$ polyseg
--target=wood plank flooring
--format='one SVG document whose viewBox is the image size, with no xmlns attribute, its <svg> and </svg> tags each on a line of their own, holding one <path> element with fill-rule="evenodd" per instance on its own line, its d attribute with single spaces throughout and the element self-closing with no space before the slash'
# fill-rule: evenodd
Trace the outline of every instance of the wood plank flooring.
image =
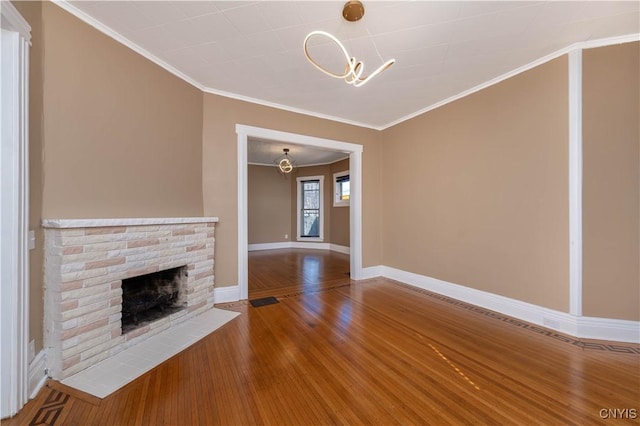
<svg viewBox="0 0 640 426">
<path fill-rule="evenodd" d="M 350 284 L 349 273 L 350 266 L 349 255 L 327 250 L 297 249 L 280 249 L 276 250 L 253 251 L 248 254 L 248 271 L 249 299 L 293 294 L 303 291 L 309 292 Z"/>
<path fill-rule="evenodd" d="M 638 424 L 640 393 L 640 345 L 595 341 L 583 341 L 383 278 L 324 287 L 313 287 L 282 298 L 276 304 L 255 308 L 245 301 L 217 306 L 237 311 L 242 315 L 112 395 L 98 401 L 51 381 L 15 418 L 1 423 L 5 425 L 52 424 L 59 425 L 239 425 L 412 424 L 563 425 Z M 627 410 L 625 419 L 602 419 L 609 409 Z M 264 281 L 280 279 L 264 277 Z"/>
</svg>

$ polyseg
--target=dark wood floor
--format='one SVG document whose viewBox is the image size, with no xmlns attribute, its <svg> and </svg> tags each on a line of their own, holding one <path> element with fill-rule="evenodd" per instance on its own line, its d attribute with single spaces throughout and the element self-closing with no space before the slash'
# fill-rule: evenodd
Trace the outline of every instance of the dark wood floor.
<svg viewBox="0 0 640 426">
<path fill-rule="evenodd" d="M 602 419 L 611 410 L 625 410 L 629 418 L 640 409 L 640 345 L 636 345 L 576 339 L 386 279 L 376 279 L 305 290 L 280 298 L 277 304 L 254 308 L 245 301 L 218 306 L 243 313 L 237 318 L 102 401 L 71 390 L 53 381 L 7 425 L 47 424 L 66 425 L 215 425 L 434 424 L 541 425 L 638 424 L 638 419 Z M 261 280 L 279 282 L 283 277 L 281 264 L 270 276 Z M 317 276 L 331 266 L 326 261 Z M 298 260 L 289 264 L 306 265 Z M 270 273 L 266 267 L 260 275 Z"/>
</svg>

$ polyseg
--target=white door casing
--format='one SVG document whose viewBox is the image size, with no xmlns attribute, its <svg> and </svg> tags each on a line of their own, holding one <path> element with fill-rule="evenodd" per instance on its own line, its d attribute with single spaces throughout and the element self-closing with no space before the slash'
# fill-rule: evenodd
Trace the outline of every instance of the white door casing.
<svg viewBox="0 0 640 426">
<path fill-rule="evenodd" d="M 240 300 L 248 299 L 248 224 L 247 177 L 248 169 L 247 150 L 248 138 L 253 137 L 265 140 L 272 140 L 295 145 L 300 145 L 349 153 L 351 185 L 350 208 L 350 271 L 351 279 L 357 280 L 362 279 L 362 155 L 363 145 L 285 132 L 237 124 L 236 129 L 237 136 L 238 186 L 238 276 L 239 296 Z"/>
<path fill-rule="evenodd" d="M 0 157 L 0 278 L 1 289 L 0 308 L 1 323 L 0 366 L 2 370 L 0 386 L 0 417 L 4 418 L 15 415 L 28 400 L 28 291 L 29 287 L 28 262 L 28 83 L 30 27 L 9 1 L 1 1 L 0 6 L 1 23 L 0 48 L 1 60 L 0 109 L 0 132 L 1 136 Z"/>
</svg>

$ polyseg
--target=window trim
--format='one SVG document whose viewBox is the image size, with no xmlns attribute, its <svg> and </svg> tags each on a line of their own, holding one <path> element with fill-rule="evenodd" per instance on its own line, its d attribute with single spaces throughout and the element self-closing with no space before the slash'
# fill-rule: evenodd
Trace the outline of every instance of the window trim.
<svg viewBox="0 0 640 426">
<path fill-rule="evenodd" d="M 324 176 L 311 176 L 297 177 L 297 208 L 296 212 L 297 230 L 297 235 L 296 237 L 297 241 L 314 242 L 324 242 L 324 236 Z M 315 181 L 319 181 L 319 193 L 320 197 L 319 204 L 319 216 L 320 220 L 319 225 L 319 237 L 306 237 L 301 235 L 302 225 L 301 215 L 302 209 L 302 182 L 309 181 Z"/>
<path fill-rule="evenodd" d="M 350 200 L 344 200 L 340 199 L 339 187 L 338 186 L 337 179 L 341 177 L 350 175 L 350 170 L 345 170 L 347 171 L 337 172 L 333 174 L 333 207 L 350 207 Z"/>
</svg>

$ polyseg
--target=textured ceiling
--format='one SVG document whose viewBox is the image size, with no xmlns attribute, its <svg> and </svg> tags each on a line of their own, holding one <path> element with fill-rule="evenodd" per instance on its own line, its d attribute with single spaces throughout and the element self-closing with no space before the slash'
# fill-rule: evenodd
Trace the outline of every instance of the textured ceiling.
<svg viewBox="0 0 640 426">
<path fill-rule="evenodd" d="M 442 2 L 422 1 L 363 2 L 367 11 L 360 21 L 351 24 L 340 16 L 344 2 L 280 1 L 239 2 L 229 1 L 98 1 L 55 2 L 59 5 L 206 91 L 378 129 L 394 124 L 574 44 L 600 39 L 633 35 L 640 33 L 639 2 L 589 1 L 553 2 L 487 1 Z M 321 73 L 305 59 L 302 48 L 304 37 L 312 30 L 328 31 L 343 41 L 350 54 L 365 63 L 365 71 L 371 71 L 388 59 L 395 58 L 396 64 L 364 86 L 357 88 Z M 344 67 L 340 52 L 330 44 L 320 44 L 314 41 L 310 48 L 313 57 L 335 70 Z"/>
<path fill-rule="evenodd" d="M 327 150 L 315 149 L 300 145 L 295 145 L 272 141 L 249 138 L 247 158 L 250 164 L 275 166 L 275 160 L 283 155 L 283 149 L 287 148 L 290 150 L 288 155 L 296 167 L 318 165 L 330 164 L 349 157 L 349 153 Z"/>
</svg>

